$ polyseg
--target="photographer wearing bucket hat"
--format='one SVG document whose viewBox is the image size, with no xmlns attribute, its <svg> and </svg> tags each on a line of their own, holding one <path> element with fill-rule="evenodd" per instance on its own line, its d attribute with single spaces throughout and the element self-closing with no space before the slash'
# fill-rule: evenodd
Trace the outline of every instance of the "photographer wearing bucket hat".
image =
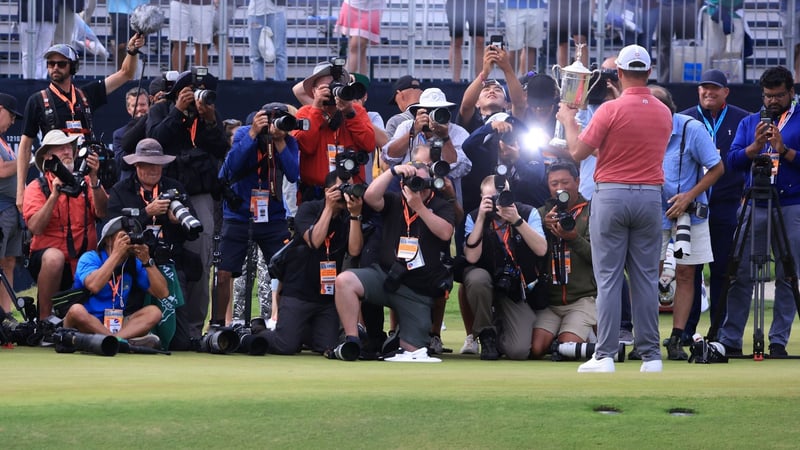
<svg viewBox="0 0 800 450">
<path fill-rule="evenodd" d="M 129 303 L 134 285 L 157 298 L 167 297 L 169 293 L 166 280 L 152 260 L 146 244 L 132 244 L 129 234 L 142 231 L 137 222 L 128 223 L 129 217 L 117 217 L 108 222 L 103 228 L 98 250 L 85 252 L 79 259 L 73 287 L 86 289 L 92 293 L 87 302 L 71 305 L 64 319 L 64 327 L 77 329 L 81 332 L 116 336 L 121 339 L 131 339 L 131 344 L 160 348 L 160 340 L 154 335 L 147 334 L 162 318 L 161 310 L 155 305 L 140 306 Z"/>
<path fill-rule="evenodd" d="M 48 317 L 52 308 L 51 298 L 54 293 L 71 287 L 74 270 L 80 255 L 89 250 L 95 250 L 97 243 L 96 221 L 105 217 L 108 197 L 97 176 L 99 162 L 97 154 L 88 155 L 85 159 L 89 174 L 81 179 L 76 177 L 73 181 L 79 188 L 74 197 L 62 191 L 67 181 L 60 179 L 50 170 L 45 170 L 45 161 L 49 165 L 57 158 L 71 175 L 74 169 L 76 155 L 75 142 L 78 138 L 77 134 L 68 135 L 61 130 L 52 130 L 45 135 L 40 148 L 35 152 L 35 164 L 44 175 L 28 184 L 24 193 L 23 216 L 32 235 L 29 269 L 33 278 L 37 280 L 39 313 L 41 319 Z"/>
<path fill-rule="evenodd" d="M 302 81 L 302 91 L 312 102 L 301 107 L 296 114 L 298 119 L 307 119 L 311 122 L 308 130 L 297 130 L 292 133 L 298 142 L 300 150 L 300 182 L 299 189 L 303 200 L 324 199 L 324 177 L 335 168 L 335 156 L 346 150 L 374 152 L 375 146 L 375 135 L 371 121 L 365 108 L 356 102 L 343 99 L 334 95 L 332 91 L 333 84 L 350 85 L 350 76 L 340 63 L 344 62 L 334 59 L 333 63 L 324 63 L 316 66 L 312 75 Z M 364 167 L 360 166 L 358 173 L 353 178 L 353 183 L 362 183 L 366 180 Z"/>
<path fill-rule="evenodd" d="M 22 237 L 19 216 L 19 212 L 15 206 L 15 197 L 17 178 L 17 164 L 14 151 L 4 138 L 4 134 L 15 121 L 23 116 L 17 111 L 17 102 L 15 97 L 4 93 L 0 93 L 0 237 L 0 267 L 11 285 L 13 285 L 13 275 L 16 257 L 22 256 Z M 0 307 L 7 312 L 12 311 L 11 299 L 6 290 L 0 288 Z"/>
</svg>

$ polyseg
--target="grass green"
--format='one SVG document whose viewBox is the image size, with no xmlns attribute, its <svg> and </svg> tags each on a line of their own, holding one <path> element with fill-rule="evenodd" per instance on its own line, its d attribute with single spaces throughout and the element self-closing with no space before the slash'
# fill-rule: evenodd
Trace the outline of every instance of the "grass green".
<svg viewBox="0 0 800 450">
<path fill-rule="evenodd" d="M 576 374 L 577 362 L 523 361 L 482 362 L 475 356 L 445 355 L 443 364 L 403 364 L 330 361 L 309 353 L 283 357 L 181 353 L 170 356 L 118 355 L 113 358 L 76 354 L 57 354 L 50 349 L 20 347 L 0 350 L 3 377 L 0 383 L 0 435 L 3 448 L 252 448 L 752 448 L 795 448 L 800 432 L 794 423 L 800 414 L 800 360 L 733 360 L 730 364 L 702 365 L 666 361 L 662 374 L 641 374 L 638 362 L 620 363 L 615 374 Z M 444 344 L 458 351 L 464 338 L 456 302 L 448 303 Z M 674 407 L 694 410 L 694 416 L 678 418 L 667 413 Z M 622 413 L 608 416 L 593 411 L 602 405 L 617 408 Z M 661 315 L 662 334 L 671 328 L 671 315 Z M 752 331 L 745 333 L 747 350 Z M 707 330 L 707 313 L 700 330 Z M 800 348 L 794 339 L 788 349 Z"/>
</svg>

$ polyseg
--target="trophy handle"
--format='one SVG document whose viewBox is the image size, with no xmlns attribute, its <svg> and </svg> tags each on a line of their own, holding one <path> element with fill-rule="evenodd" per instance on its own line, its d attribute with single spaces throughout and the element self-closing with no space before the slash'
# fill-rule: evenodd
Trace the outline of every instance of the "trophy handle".
<svg viewBox="0 0 800 450">
<path fill-rule="evenodd" d="M 602 79 L 601 74 L 599 69 L 594 69 L 596 70 L 593 70 L 590 76 L 590 80 L 596 73 L 597 75 L 595 82 L 591 84 L 588 90 L 587 89 L 587 93 L 591 91 L 600 81 Z"/>
<path fill-rule="evenodd" d="M 561 78 L 562 68 L 558 65 L 553 65 L 551 69 L 551 72 L 560 90 L 561 84 L 560 82 Z"/>
</svg>

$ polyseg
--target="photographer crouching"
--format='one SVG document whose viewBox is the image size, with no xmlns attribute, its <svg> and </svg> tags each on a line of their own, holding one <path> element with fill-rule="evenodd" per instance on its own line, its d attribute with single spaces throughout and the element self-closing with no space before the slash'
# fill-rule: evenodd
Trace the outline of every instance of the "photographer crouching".
<svg viewBox="0 0 800 450">
<path fill-rule="evenodd" d="M 212 312 L 211 325 L 225 325 L 225 316 L 230 306 L 233 278 L 240 276 L 249 247 L 256 243 L 260 248 L 264 259 L 268 261 L 289 237 L 285 206 L 282 193 L 282 181 L 284 176 L 289 182 L 297 182 L 299 171 L 299 154 L 298 141 L 287 132 L 306 125 L 294 117 L 287 105 L 280 103 L 267 103 L 255 114 L 252 125 L 240 127 L 235 133 L 231 150 L 227 155 L 218 175 L 223 182 L 223 220 L 220 247 L 221 259 L 218 266 L 217 300 Z"/>
<path fill-rule="evenodd" d="M 76 329 L 80 332 L 104 335 L 114 335 L 120 339 L 130 339 L 130 344 L 160 349 L 160 341 L 156 336 L 147 333 L 162 319 L 161 309 L 154 305 L 144 306 L 133 312 L 127 303 L 134 284 L 156 298 L 165 298 L 169 293 L 166 280 L 151 259 L 148 246 L 143 244 L 132 244 L 130 234 L 141 232 L 138 223 L 134 221 L 129 222 L 127 217 L 117 217 L 108 222 L 103 228 L 98 251 L 89 251 L 80 256 L 75 276 L 74 288 L 86 288 L 91 294 L 87 302 L 72 305 L 64 318 L 64 327 Z"/>
<path fill-rule="evenodd" d="M 539 209 L 548 242 L 548 253 L 545 266 L 552 275 L 552 279 L 539 280 L 547 283 L 547 308 L 537 311 L 530 354 L 534 358 L 539 358 L 546 353 L 555 339 L 560 343 L 574 342 L 581 343 L 586 342 L 596 323 L 596 283 L 594 278 L 589 233 L 590 204 L 579 192 L 580 181 L 577 167 L 572 162 L 560 160 L 551 164 L 547 170 L 547 179 L 552 198 Z"/>
<path fill-rule="evenodd" d="M 212 260 L 215 200 L 218 196 L 220 188 L 217 175 L 220 161 L 224 158 L 230 144 L 224 133 L 222 117 L 215 108 L 217 78 L 210 74 L 207 67 L 195 66 L 191 70 L 181 73 L 166 96 L 168 102 L 157 102 L 149 110 L 147 120 L 147 137 L 156 139 L 167 154 L 176 156 L 176 160 L 167 166 L 165 174 L 183 184 L 194 208 L 197 218 L 204 227 L 199 238 L 184 245 L 184 250 L 200 263 L 198 280 L 189 281 L 184 292 L 186 304 L 177 311 L 179 320 L 189 324 L 191 337 L 199 339 L 208 312 L 209 298 L 209 274 Z"/>
<path fill-rule="evenodd" d="M 529 357 L 535 314 L 526 301 L 528 284 L 535 280 L 536 256 L 543 257 L 548 249 L 538 211 L 528 205 L 515 202 L 504 176 L 490 175 L 483 180 L 480 186 L 482 199 L 479 207 L 466 215 L 464 255 L 470 265 L 465 269 L 463 286 L 466 300 L 474 314 L 474 320 L 471 328 L 480 340 L 481 348 L 480 358 L 484 360 L 497 360 L 502 352 L 510 359 L 521 360 Z M 495 317 L 492 313 L 493 307 L 502 324 L 502 334 L 498 335 L 495 325 Z"/>
<path fill-rule="evenodd" d="M 162 175 L 165 166 L 174 161 L 174 156 L 164 155 L 162 147 L 155 139 L 147 138 L 139 142 L 134 153 L 123 157 L 125 162 L 134 167 L 134 175 L 115 184 L 109 192 L 108 211 L 109 218 L 127 215 L 126 220 L 135 221 L 143 232 L 138 240 L 148 246 L 152 262 L 168 274 L 173 302 L 161 302 L 166 321 L 158 330 L 163 346 L 178 350 L 189 349 L 190 333 L 190 324 L 182 319 L 176 321 L 175 307 L 184 303 L 183 293 L 187 286 L 187 278 L 196 280 L 200 269 L 198 260 L 184 257 L 183 246 L 185 242 L 197 239 L 203 227 L 194 217 L 191 203 L 185 196 L 185 187 L 178 181 Z"/>
<path fill-rule="evenodd" d="M 57 291 L 70 289 L 79 257 L 87 251 L 95 249 L 97 244 L 96 220 L 105 217 L 108 197 L 99 180 L 97 174 L 100 163 L 97 154 L 88 154 L 75 173 L 77 134 L 68 135 L 61 130 L 51 130 L 45 136 L 40 147 L 35 153 L 35 164 L 44 175 L 27 185 L 24 193 L 23 216 L 32 235 L 30 261 L 28 267 L 37 284 L 39 319 L 45 319 L 50 315 L 52 308 L 52 297 Z"/>
</svg>

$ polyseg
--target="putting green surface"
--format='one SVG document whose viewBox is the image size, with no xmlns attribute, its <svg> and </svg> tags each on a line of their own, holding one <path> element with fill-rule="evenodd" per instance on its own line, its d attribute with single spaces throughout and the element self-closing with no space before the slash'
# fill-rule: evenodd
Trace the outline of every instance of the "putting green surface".
<svg viewBox="0 0 800 450">
<path fill-rule="evenodd" d="M 728 364 L 703 365 L 665 361 L 663 374 L 640 374 L 638 361 L 618 363 L 614 374 L 576 374 L 578 362 L 524 361 L 481 361 L 474 355 L 445 354 L 442 364 L 410 364 L 330 361 L 309 352 L 294 356 L 215 355 L 179 352 L 170 356 L 121 354 L 111 358 L 82 354 L 56 354 L 52 349 L 19 347 L 0 350 L 3 377 L 0 381 L 0 448 L 530 448 L 797 448 L 800 411 L 800 360 L 733 360 Z M 448 313 L 444 344 L 459 351 L 464 333 L 457 328 L 457 316 Z M 671 316 L 661 315 L 662 334 L 670 328 Z M 670 409 L 689 410 L 693 415 L 669 415 Z M 597 409 L 616 409 L 618 414 L 600 414 Z M 800 352 L 800 346 L 792 341 L 787 350 Z"/>
</svg>

